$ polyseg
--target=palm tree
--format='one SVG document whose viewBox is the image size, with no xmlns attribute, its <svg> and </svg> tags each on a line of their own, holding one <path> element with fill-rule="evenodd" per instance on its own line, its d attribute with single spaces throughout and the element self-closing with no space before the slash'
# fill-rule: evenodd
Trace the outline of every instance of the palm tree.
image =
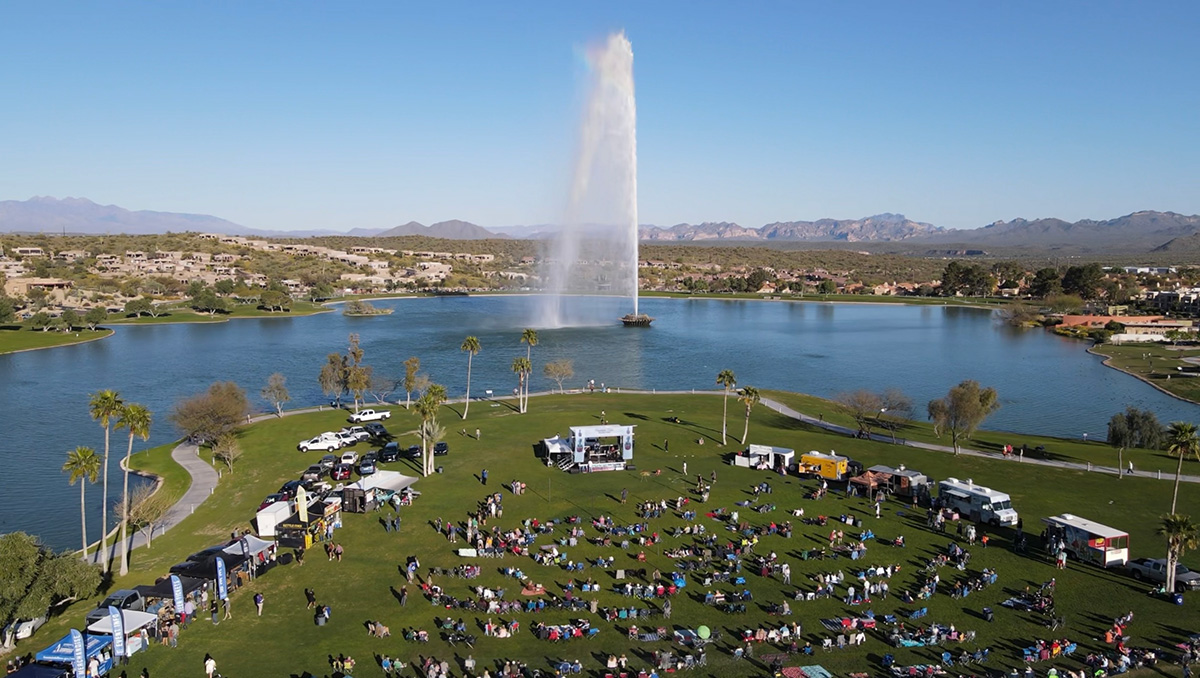
<svg viewBox="0 0 1200 678">
<path fill-rule="evenodd" d="M 741 389 L 741 394 L 739 399 L 745 406 L 745 426 L 743 436 L 741 441 L 744 446 L 748 438 L 748 430 L 751 412 L 754 405 L 762 401 L 758 390 L 754 387 L 750 386 L 746 386 Z"/>
<path fill-rule="evenodd" d="M 731 390 L 736 387 L 736 377 L 733 371 L 727 369 L 721 371 L 717 377 L 716 383 L 724 388 L 723 418 L 722 429 L 722 445 L 727 444 L 727 406 L 728 396 Z"/>
<path fill-rule="evenodd" d="M 444 429 L 437 424 L 437 412 L 446 399 L 446 392 L 443 386 L 432 383 L 415 403 L 415 408 L 421 420 L 419 431 L 422 441 L 422 474 L 427 477 L 432 471 L 432 455 L 429 447 L 444 435 Z"/>
<path fill-rule="evenodd" d="M 80 480 L 81 500 L 81 523 L 83 547 L 83 558 L 87 559 L 88 544 L 86 527 L 85 490 L 87 483 L 95 483 L 100 471 L 101 459 L 91 447 L 79 446 L 68 453 L 67 462 L 63 465 L 62 470 L 69 473 L 69 481 L 72 486 Z"/>
<path fill-rule="evenodd" d="M 128 562 L 129 546 L 127 542 L 128 530 L 128 517 L 130 513 L 129 496 L 129 465 L 135 436 L 140 438 L 144 441 L 148 439 L 152 418 L 151 412 L 144 406 L 137 404 L 128 404 L 121 409 L 115 428 L 127 428 L 129 433 L 128 447 L 123 466 L 124 476 L 121 517 L 121 530 L 120 539 L 122 543 L 122 558 L 119 572 L 122 577 L 128 573 Z"/>
<path fill-rule="evenodd" d="M 1178 461 L 1171 508 L 1171 514 L 1175 514 L 1179 486 L 1182 473 L 1182 467 L 1185 457 L 1194 456 L 1200 459 L 1200 440 L 1197 436 L 1197 428 L 1195 424 L 1179 421 L 1172 422 L 1168 430 L 1168 453 L 1178 457 Z"/>
<path fill-rule="evenodd" d="M 521 407 L 521 413 L 527 410 L 528 397 L 532 371 L 531 352 L 532 348 L 538 344 L 538 336 L 537 331 L 531 328 L 525 328 L 522 333 L 521 342 L 527 345 L 527 350 L 525 376 L 522 382 L 523 386 L 524 396 Z"/>
<path fill-rule="evenodd" d="M 1189 516 L 1171 513 L 1162 517 L 1162 522 L 1156 533 L 1166 538 L 1168 546 L 1167 558 L 1166 591 L 1171 594 L 1175 591 L 1176 577 L 1176 572 L 1179 560 L 1188 550 L 1193 550 L 1200 547 L 1200 527 L 1193 522 Z"/>
<path fill-rule="evenodd" d="M 467 336 L 460 347 L 460 350 L 468 353 L 468 367 L 466 399 L 462 416 L 462 419 L 466 419 L 468 412 L 470 400 L 470 393 L 471 373 L 473 356 L 479 353 L 481 349 L 479 340 L 474 336 Z"/>
<path fill-rule="evenodd" d="M 108 552 L 104 545 L 107 534 L 108 482 L 109 453 L 110 445 L 110 434 L 112 419 L 120 415 L 124 403 L 116 391 L 106 389 L 92 394 L 89 403 L 90 414 L 93 419 L 99 421 L 105 432 L 104 450 L 102 471 L 103 479 L 102 527 L 100 552 L 102 569 L 107 572 L 109 568 Z"/>
<path fill-rule="evenodd" d="M 531 363 L 528 358 L 518 357 L 513 360 L 512 367 L 512 371 L 517 374 L 519 379 L 518 394 L 518 405 L 519 413 L 524 413 L 526 410 L 526 396 L 527 380 L 531 370 Z"/>
</svg>

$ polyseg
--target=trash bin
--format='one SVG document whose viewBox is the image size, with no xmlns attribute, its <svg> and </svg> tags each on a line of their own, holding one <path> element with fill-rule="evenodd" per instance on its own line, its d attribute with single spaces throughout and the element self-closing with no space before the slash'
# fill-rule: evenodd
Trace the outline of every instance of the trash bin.
<svg viewBox="0 0 1200 678">
<path fill-rule="evenodd" d="M 443 466 L 439 466 L 435 469 L 438 474 L 442 474 L 444 472 L 444 468 Z"/>
<path fill-rule="evenodd" d="M 990 607 L 986 607 L 982 609 L 982 614 L 984 618 L 988 622 L 992 622 L 994 619 L 994 615 L 993 611 Z"/>
<path fill-rule="evenodd" d="M 1184 601 L 1184 597 L 1182 593 L 1176 593 L 1172 594 L 1171 600 L 1174 604 L 1179 605 L 1183 605 Z"/>
<path fill-rule="evenodd" d="M 315 624 L 318 626 L 324 626 L 326 622 L 326 618 L 322 613 L 317 613 L 314 618 Z"/>
</svg>

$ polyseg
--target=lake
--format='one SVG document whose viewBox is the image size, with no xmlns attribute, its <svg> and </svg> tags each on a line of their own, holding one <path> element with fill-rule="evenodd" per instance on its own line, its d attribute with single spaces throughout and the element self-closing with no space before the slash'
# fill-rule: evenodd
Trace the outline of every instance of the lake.
<svg viewBox="0 0 1200 678">
<path fill-rule="evenodd" d="M 1082 342 L 1064 339 L 1041 330 L 1019 330 L 1003 324 L 992 311 L 950 306 L 803 303 L 743 300 L 647 298 L 641 309 L 657 318 L 652 328 L 624 328 L 614 320 L 627 311 L 624 300 L 579 300 L 579 305 L 598 305 L 614 325 L 541 330 L 534 356 L 533 391 L 553 388 L 540 372 L 544 362 L 564 357 L 574 361 L 575 378 L 566 386 L 581 387 L 590 379 L 609 387 L 648 389 L 714 389 L 717 372 L 732 368 L 741 384 L 830 396 L 849 389 L 898 387 L 912 397 L 919 415 L 925 404 L 966 378 L 997 389 L 1003 406 L 987 421 L 988 428 L 1103 440 L 1110 415 L 1129 406 L 1152 409 L 1162 421 L 1200 421 L 1200 409 L 1101 364 Z M 271 372 L 286 374 L 293 408 L 327 402 L 315 380 L 328 352 L 345 352 L 349 333 L 359 332 L 366 362 L 380 375 L 403 376 L 403 360 L 418 355 L 424 371 L 456 398 L 465 392 L 466 357 L 458 348 L 467 334 L 478 336 L 483 351 L 474 359 L 472 393 L 510 393 L 516 385 L 511 360 L 526 353 L 519 334 L 536 314 L 537 297 L 486 296 L 399 299 L 372 302 L 396 310 L 392 315 L 348 319 L 337 312 L 305 317 L 237 320 L 218 324 L 118 326 L 114 336 L 87 344 L 0 356 L 0 461 L 8 472 L 0 476 L 0 495 L 6 499 L 0 531 L 32 531 L 57 548 L 79 546 L 78 488 L 70 487 L 60 469 L 67 451 L 80 444 L 103 450 L 103 431 L 87 414 L 88 394 L 108 387 L 153 409 L 155 420 L 150 442 L 134 444 L 138 450 L 169 442 L 176 437 L 166 417 L 173 404 L 219 380 L 236 380 L 266 412 L 258 394 Z M 114 431 L 110 484 L 120 485 L 117 461 L 123 454 L 128 436 Z M 88 487 L 91 530 L 99 528 L 99 487 Z"/>
</svg>

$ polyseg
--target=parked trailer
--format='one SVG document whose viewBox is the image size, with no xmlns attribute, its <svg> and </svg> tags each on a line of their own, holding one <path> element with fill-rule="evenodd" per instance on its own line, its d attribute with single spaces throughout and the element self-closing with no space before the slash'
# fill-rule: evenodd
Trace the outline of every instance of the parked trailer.
<svg viewBox="0 0 1200 678">
<path fill-rule="evenodd" d="M 943 506 L 955 509 L 970 520 L 999 526 L 1003 525 L 1012 526 L 1016 525 L 1019 519 L 1018 513 L 1013 509 L 1009 495 L 992 489 L 974 484 L 971 479 L 960 481 L 955 478 L 948 478 L 938 483 L 940 500 Z"/>
<path fill-rule="evenodd" d="M 802 455 L 798 464 L 798 470 L 801 475 L 807 474 L 831 480 L 839 481 L 847 479 L 851 474 L 850 467 L 852 463 L 850 458 L 833 453 L 827 454 L 816 451 L 812 451 Z"/>
<path fill-rule="evenodd" d="M 1103 567 L 1125 566 L 1129 559 L 1129 535 L 1125 532 L 1071 514 L 1042 518 L 1047 527 L 1047 540 L 1050 544 L 1061 539 L 1068 553 L 1075 559 Z"/>
</svg>

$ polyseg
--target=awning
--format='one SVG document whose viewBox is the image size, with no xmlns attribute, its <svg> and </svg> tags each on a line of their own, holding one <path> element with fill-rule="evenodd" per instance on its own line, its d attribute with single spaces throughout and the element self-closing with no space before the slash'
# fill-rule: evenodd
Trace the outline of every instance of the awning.
<svg viewBox="0 0 1200 678">
<path fill-rule="evenodd" d="M 65 637 L 47 648 L 37 653 L 35 657 L 37 661 L 69 664 L 73 661 L 74 653 L 74 644 L 69 633 Z M 112 640 L 111 636 L 104 636 L 100 637 L 85 634 L 86 657 L 90 657 L 98 655 L 111 644 Z"/>
<path fill-rule="evenodd" d="M 153 585 L 141 585 L 133 587 L 146 598 L 154 598 L 173 599 L 173 590 L 170 578 L 165 577 Z M 179 576 L 183 592 L 185 596 L 204 587 L 208 583 L 204 579 L 185 576 Z"/>
<path fill-rule="evenodd" d="M 274 546 L 274 541 L 267 541 L 251 535 L 246 535 L 223 549 L 224 552 L 235 556 L 242 556 L 243 552 L 241 542 L 242 539 L 246 540 L 249 548 L 249 553 L 251 557 L 256 556 Z"/>
<path fill-rule="evenodd" d="M 153 614 L 134 610 L 123 610 L 122 614 L 125 634 L 128 635 L 156 621 L 157 617 Z M 87 627 L 89 633 L 108 635 L 112 634 L 111 617 L 106 614 L 103 618 Z"/>
</svg>

